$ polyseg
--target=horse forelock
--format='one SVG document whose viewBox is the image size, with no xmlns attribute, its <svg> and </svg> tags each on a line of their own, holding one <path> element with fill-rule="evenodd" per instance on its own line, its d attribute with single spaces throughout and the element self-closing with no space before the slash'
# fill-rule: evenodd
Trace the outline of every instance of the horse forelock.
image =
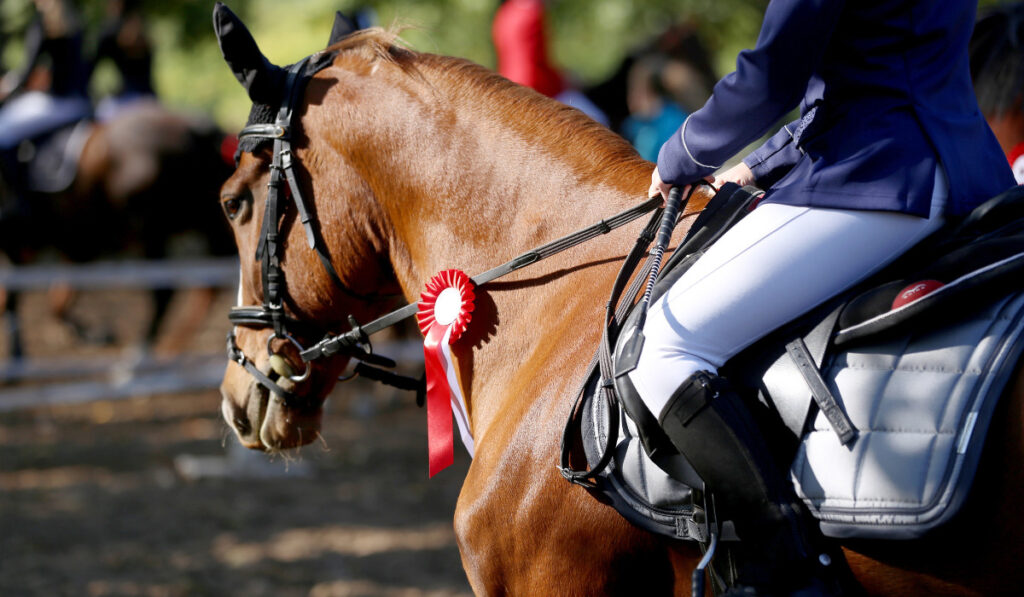
<svg viewBox="0 0 1024 597">
<path fill-rule="evenodd" d="M 379 60 L 406 68 L 410 66 L 409 60 L 415 53 L 406 47 L 400 36 L 404 28 L 397 26 L 387 28 L 373 27 L 356 31 L 350 34 L 343 39 L 327 47 L 323 52 L 346 53 L 362 53 L 366 59 Z"/>
</svg>

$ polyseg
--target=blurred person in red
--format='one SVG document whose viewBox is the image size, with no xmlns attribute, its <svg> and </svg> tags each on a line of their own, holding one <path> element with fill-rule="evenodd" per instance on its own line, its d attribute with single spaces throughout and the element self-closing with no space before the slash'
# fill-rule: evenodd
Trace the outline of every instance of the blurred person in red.
<svg viewBox="0 0 1024 597">
<path fill-rule="evenodd" d="M 607 127 L 609 121 L 602 111 L 582 93 L 568 84 L 564 75 L 552 65 L 548 57 L 545 23 L 545 0 L 502 0 L 493 22 L 492 33 L 498 64 L 498 72 L 509 80 L 534 89 L 565 104 L 578 109 Z"/>
</svg>

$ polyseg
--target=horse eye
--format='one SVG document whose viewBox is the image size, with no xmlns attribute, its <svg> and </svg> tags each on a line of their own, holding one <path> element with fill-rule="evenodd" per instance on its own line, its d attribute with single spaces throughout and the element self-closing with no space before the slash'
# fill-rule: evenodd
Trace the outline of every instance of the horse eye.
<svg viewBox="0 0 1024 597">
<path fill-rule="evenodd" d="M 230 197 L 221 202 L 226 215 L 230 220 L 234 220 L 241 210 L 243 202 L 242 197 Z"/>
</svg>

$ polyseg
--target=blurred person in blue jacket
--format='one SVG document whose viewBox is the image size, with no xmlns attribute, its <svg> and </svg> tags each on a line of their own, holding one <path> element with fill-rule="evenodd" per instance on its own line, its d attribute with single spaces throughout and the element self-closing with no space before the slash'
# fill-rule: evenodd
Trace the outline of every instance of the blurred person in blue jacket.
<svg viewBox="0 0 1024 597">
<path fill-rule="evenodd" d="M 661 72 L 665 59 L 654 54 L 640 59 L 631 67 L 627 82 L 627 101 L 630 113 L 622 125 L 622 134 L 637 150 L 643 158 L 652 161 L 656 160 L 661 146 L 681 125 L 687 116 L 686 112 L 670 99 L 661 82 Z"/>
<path fill-rule="evenodd" d="M 91 114 L 91 104 L 88 94 L 88 79 L 91 72 L 82 56 L 83 33 L 81 19 L 73 4 L 66 0 L 33 0 L 37 14 L 25 36 L 25 59 L 21 68 L 8 72 L 0 81 L 0 98 L 4 102 L 0 110 L 0 151 L 10 151 L 24 140 L 47 133 L 87 117 Z"/>
</svg>

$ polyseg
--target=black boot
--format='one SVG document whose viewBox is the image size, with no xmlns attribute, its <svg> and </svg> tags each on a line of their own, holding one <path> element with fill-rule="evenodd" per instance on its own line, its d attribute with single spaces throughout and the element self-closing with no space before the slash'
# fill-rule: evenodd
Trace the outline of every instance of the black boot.
<svg viewBox="0 0 1024 597">
<path fill-rule="evenodd" d="M 672 396 L 659 417 L 659 423 L 670 441 L 687 459 L 715 496 L 720 519 L 732 519 L 741 540 L 737 550 L 738 583 L 743 586 L 740 595 L 835 595 L 840 593 L 833 564 L 822 548 L 824 542 L 796 495 L 789 480 L 774 460 L 755 420 L 738 395 L 729 388 L 722 378 L 699 371 L 686 380 Z"/>
</svg>

